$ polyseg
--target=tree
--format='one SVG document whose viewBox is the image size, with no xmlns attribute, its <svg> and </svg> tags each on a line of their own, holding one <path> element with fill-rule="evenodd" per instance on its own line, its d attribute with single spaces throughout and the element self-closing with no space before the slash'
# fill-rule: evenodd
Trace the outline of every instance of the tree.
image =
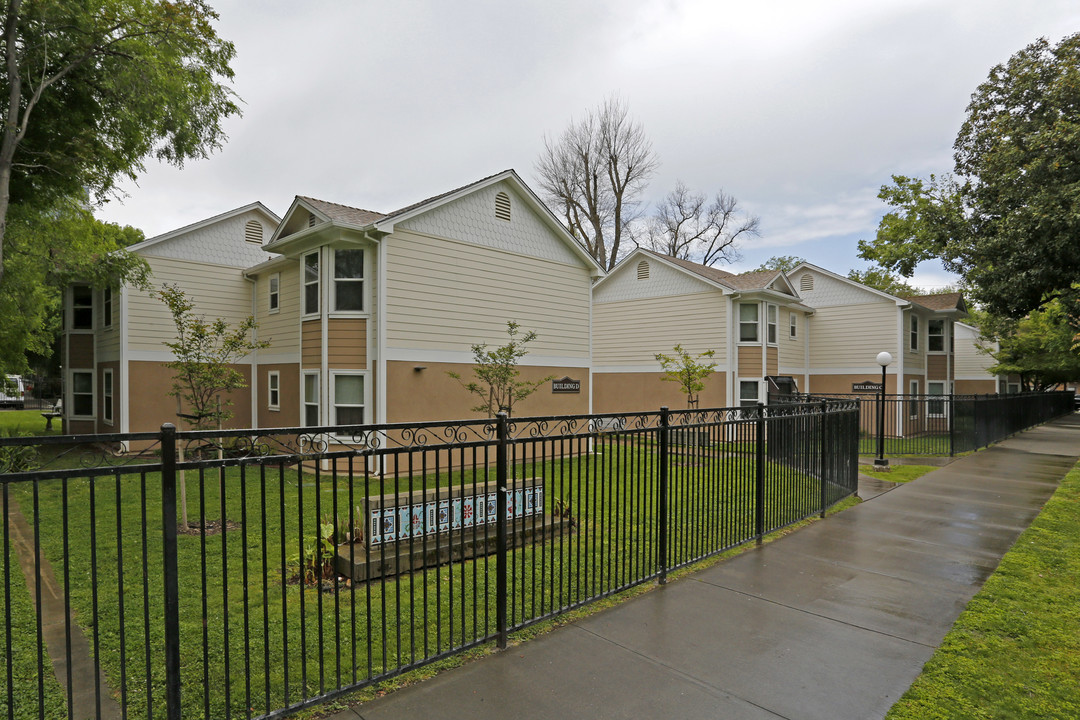
<svg viewBox="0 0 1080 720">
<path fill-rule="evenodd" d="M 703 193 L 692 192 L 679 180 L 674 189 L 659 202 L 646 225 L 647 237 L 644 243 L 654 251 L 681 259 L 698 261 L 708 267 L 720 261 L 732 262 L 738 258 L 736 244 L 741 236 L 759 236 L 759 218 L 739 212 L 737 199 L 721 190 L 710 202 Z"/>
<path fill-rule="evenodd" d="M 148 156 L 181 166 L 186 160 L 205 156 L 223 143 L 222 121 L 239 112 L 233 92 L 222 84 L 234 76 L 229 64 L 236 53 L 232 44 L 219 39 L 211 23 L 218 17 L 204 0 L 103 0 L 90 4 L 68 0 L 29 2 L 7 0 L 2 49 L 6 67 L 2 97 L 4 122 L 0 139 L 0 281 L 3 275 L 9 205 L 32 204 L 43 210 L 62 198 L 78 197 L 85 191 L 104 197 L 120 177 L 134 178 Z"/>
<path fill-rule="evenodd" d="M 802 263 L 807 262 L 804 258 L 797 256 L 773 256 L 756 269 L 756 271 L 780 271 L 785 273 L 789 273 Z"/>
<path fill-rule="evenodd" d="M 929 182 L 895 175 L 891 186 L 883 186 L 879 197 L 895 209 L 884 216 L 873 242 L 860 241 L 860 255 L 909 277 L 918 261 L 939 257 L 946 268 L 961 275 L 974 300 L 995 314 L 1018 318 L 1068 291 L 1080 278 L 1080 206 L 1080 164 L 1075 161 L 1080 135 L 1080 34 L 1074 34 L 1053 45 L 1041 38 L 991 70 L 988 78 L 973 94 L 954 146 L 954 177 L 931 177 Z"/>
<path fill-rule="evenodd" d="M 540 187 L 546 199 L 562 216 L 570 232 L 581 241 L 601 266 L 609 271 L 618 262 L 623 240 L 638 211 L 637 200 L 658 165 L 658 161 L 642 126 L 630 118 L 627 104 L 613 95 L 596 109 L 591 110 L 579 121 L 572 121 L 557 141 L 544 136 L 544 148 L 536 164 Z"/>
<path fill-rule="evenodd" d="M 474 356 L 474 369 L 475 381 L 465 382 L 457 372 L 448 371 L 447 375 L 456 380 L 469 392 L 478 396 L 482 402 L 471 409 L 475 412 L 485 412 L 490 417 L 503 410 L 510 416 L 514 404 L 533 394 L 542 385 L 555 377 L 549 376 L 537 381 L 519 380 L 520 372 L 517 368 L 519 362 L 528 352 L 525 346 L 537 338 L 537 332 L 528 331 L 518 339 L 520 325 L 513 321 L 507 321 L 509 341 L 504 345 L 489 351 L 485 342 L 470 346 Z"/>
<path fill-rule="evenodd" d="M 714 357 L 716 351 L 709 349 L 695 357 L 683 349 L 680 343 L 673 347 L 676 356 L 669 356 L 658 352 L 655 357 L 660 364 L 665 375 L 661 380 L 679 383 L 681 391 L 687 395 L 687 402 L 688 408 L 694 406 L 697 402 L 695 395 L 705 388 L 704 381 L 714 370 L 718 363 L 713 362 L 702 362 Z"/>
<path fill-rule="evenodd" d="M 897 276 L 881 268 L 870 268 L 864 271 L 853 269 L 847 275 L 848 279 L 897 297 L 909 297 L 927 294 L 921 289 L 904 282 Z"/>
<path fill-rule="evenodd" d="M 991 315 L 984 312 L 974 312 L 971 319 L 978 324 L 983 349 L 997 362 L 987 370 L 994 375 L 1016 375 L 1020 377 L 1022 388 L 1026 391 L 1044 391 L 1060 383 L 1076 381 L 1080 376 L 1080 354 L 1074 347 L 1074 338 L 1080 330 L 1080 318 L 1066 311 L 1066 302 L 1056 298 L 1021 320 Z M 988 349 L 993 343 L 999 344 L 997 351 Z"/>
</svg>

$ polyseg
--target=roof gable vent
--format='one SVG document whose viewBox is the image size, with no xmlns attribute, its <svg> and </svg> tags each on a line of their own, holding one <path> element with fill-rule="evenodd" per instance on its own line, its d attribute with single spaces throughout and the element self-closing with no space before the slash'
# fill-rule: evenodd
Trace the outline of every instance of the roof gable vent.
<svg viewBox="0 0 1080 720">
<path fill-rule="evenodd" d="M 637 280 L 644 280 L 649 278 L 649 263 L 645 260 L 641 260 L 637 266 Z"/>
<path fill-rule="evenodd" d="M 495 218 L 509 222 L 511 219 L 511 205 L 509 196 L 504 192 L 498 192 L 495 197 Z"/>
<path fill-rule="evenodd" d="M 245 223 L 245 240 L 248 242 L 261 245 L 264 238 L 264 233 L 262 225 L 256 220 L 250 220 Z"/>
<path fill-rule="evenodd" d="M 315 226 L 317 222 L 317 218 L 314 214 L 309 212 L 308 223 L 308 227 L 311 228 Z"/>
<path fill-rule="evenodd" d="M 803 292 L 812 291 L 814 287 L 814 277 L 809 273 L 804 273 L 800 278 L 800 291 Z"/>
</svg>

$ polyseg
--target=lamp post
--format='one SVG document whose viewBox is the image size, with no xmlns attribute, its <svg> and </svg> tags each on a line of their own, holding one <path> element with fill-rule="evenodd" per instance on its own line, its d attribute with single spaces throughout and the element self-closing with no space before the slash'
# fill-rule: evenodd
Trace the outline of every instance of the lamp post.
<svg viewBox="0 0 1080 720">
<path fill-rule="evenodd" d="M 878 456 L 874 461 L 875 467 L 885 468 L 889 465 L 888 460 L 884 456 L 884 435 L 885 413 L 885 397 L 886 367 L 894 360 L 889 352 L 882 352 L 877 355 L 876 360 L 882 369 L 881 386 L 878 414 Z"/>
</svg>

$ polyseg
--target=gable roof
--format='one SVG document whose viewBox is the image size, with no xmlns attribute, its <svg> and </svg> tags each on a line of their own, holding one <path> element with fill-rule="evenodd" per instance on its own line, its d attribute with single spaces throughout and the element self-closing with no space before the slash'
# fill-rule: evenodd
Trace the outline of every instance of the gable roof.
<svg viewBox="0 0 1080 720">
<path fill-rule="evenodd" d="M 324 215 L 326 220 L 336 220 L 347 225 L 365 226 L 387 217 L 381 213 L 365 210 L 305 196 L 298 195 L 296 197 L 315 210 Z"/>
<path fill-rule="evenodd" d="M 960 292 L 953 292 L 951 293 L 944 293 L 905 297 L 905 299 L 913 303 L 925 308 L 936 311 L 958 311 L 966 313 L 966 305 Z"/>
<path fill-rule="evenodd" d="M 868 292 L 889 300 L 902 307 L 906 307 L 910 305 L 910 301 L 890 294 L 825 269 L 808 262 L 802 262 L 790 271 L 789 276 L 793 276 L 801 270 L 808 269 L 822 274 L 832 279 L 838 280 L 857 287 Z"/>
<path fill-rule="evenodd" d="M 736 274 L 716 268 L 691 261 L 670 256 L 644 248 L 638 248 L 627 256 L 626 260 L 638 252 L 667 262 L 734 291 L 743 291 L 766 290 L 779 278 L 783 279 L 785 283 L 792 292 L 792 297 L 799 298 L 782 272 L 776 270 L 754 271 Z"/>
<path fill-rule="evenodd" d="M 247 205 L 236 208 L 182 227 L 147 239 L 138 243 L 131 245 L 126 248 L 129 252 L 136 252 L 159 244 L 218 222 L 223 221 L 252 210 L 258 210 L 265 214 L 267 218 L 275 223 L 280 223 L 281 219 L 260 202 L 256 201 Z"/>
</svg>

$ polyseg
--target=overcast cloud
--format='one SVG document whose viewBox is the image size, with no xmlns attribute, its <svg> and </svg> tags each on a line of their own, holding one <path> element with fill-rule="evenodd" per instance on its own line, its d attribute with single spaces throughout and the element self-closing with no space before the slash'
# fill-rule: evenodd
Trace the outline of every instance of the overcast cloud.
<svg viewBox="0 0 1080 720">
<path fill-rule="evenodd" d="M 1054 42 L 1080 28 L 1080 7 L 1074 2 L 864 0 L 725 2 L 624 0 L 596 2 L 549 0 L 521 2 L 294 2 L 233 0 L 214 3 L 221 16 L 219 34 L 237 44 L 235 92 L 244 100 L 244 117 L 228 122 L 229 143 L 215 156 L 177 169 L 152 163 L 137 184 L 124 185 L 127 197 L 103 207 L 102 218 L 139 227 L 150 237 L 256 200 L 282 215 L 296 193 L 386 212 L 512 166 L 535 188 L 534 164 L 544 135 L 557 136 L 571 118 L 618 92 L 644 126 L 662 163 L 645 201 L 662 197 L 678 179 L 708 194 L 723 188 L 762 219 L 762 237 L 744 244 L 735 270 L 753 268 L 774 254 L 799 255 L 837 272 L 867 265 L 855 256 L 858 238 L 872 238 L 884 208 L 875 193 L 894 174 L 921 175 L 952 170 L 951 147 L 970 95 L 993 66 L 1042 35 Z M 926 263 L 915 276 L 916 285 L 941 286 L 951 280 L 940 268 Z"/>
</svg>

